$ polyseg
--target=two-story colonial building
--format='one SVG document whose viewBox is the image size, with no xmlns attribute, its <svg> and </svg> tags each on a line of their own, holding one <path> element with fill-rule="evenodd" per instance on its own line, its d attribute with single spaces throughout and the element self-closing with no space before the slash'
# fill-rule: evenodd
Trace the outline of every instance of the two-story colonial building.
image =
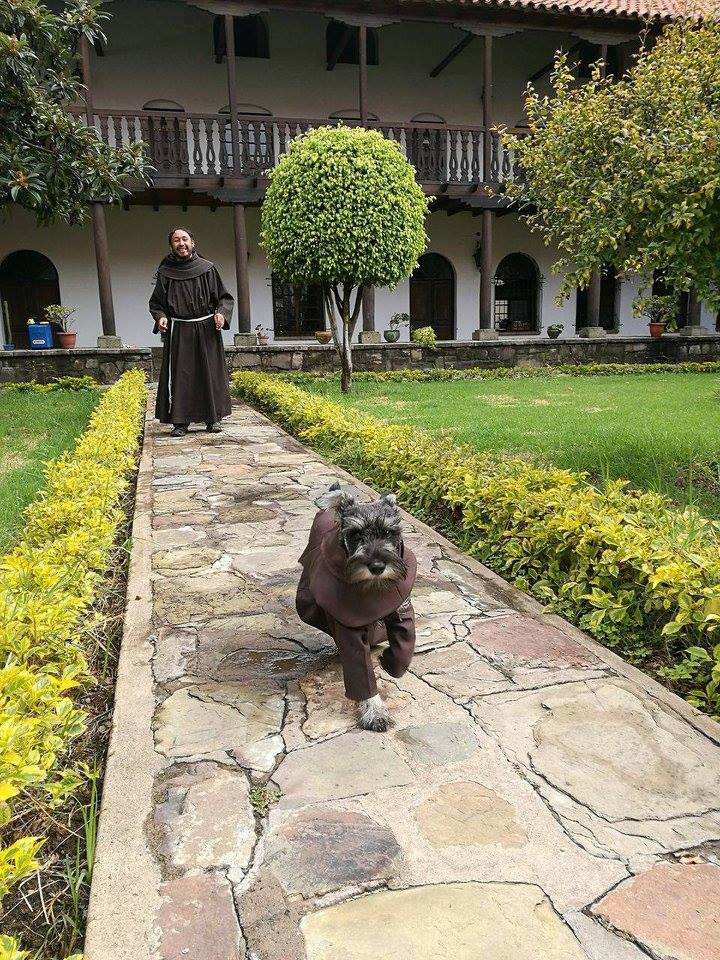
<svg viewBox="0 0 720 960">
<path fill-rule="evenodd" d="M 25 321 L 55 301 L 77 309 L 79 345 L 93 345 L 98 333 L 116 333 L 126 344 L 148 345 L 153 341 L 147 306 L 154 270 L 166 250 L 168 230 L 183 225 L 196 235 L 199 252 L 215 261 L 238 302 L 231 336 L 263 326 L 277 340 L 307 337 L 325 326 L 322 297 L 312 286 L 294 288 L 273 277 L 259 242 L 260 210 L 270 169 L 299 132 L 323 123 L 362 123 L 397 141 L 416 169 L 419 182 L 433 201 L 427 225 L 429 244 L 414 275 L 394 290 L 378 289 L 366 298 L 363 328 L 383 330 L 394 312 L 409 312 L 413 326 L 433 325 L 439 339 L 533 335 L 560 321 L 567 337 L 586 327 L 644 335 L 646 324 L 632 317 L 631 304 L 638 284 L 607 271 L 594 288 L 558 306 L 554 302 L 560 280 L 549 270 L 554 256 L 507 205 L 502 184 L 519 174 L 512 156 L 504 150 L 496 126 L 524 127 L 523 93 L 528 81 L 546 90 L 555 52 L 568 50 L 581 78 L 601 56 L 615 73 L 630 64 L 645 16 L 661 21 L 672 14 L 672 0 L 249 0 L 113 0 L 106 45 L 83 50 L 88 102 L 74 107 L 110 144 L 145 141 L 154 170 L 152 185 L 132 184 L 122 207 L 94 206 L 90 225 L 37 227 L 31 215 L 16 209 L 0 231 L 0 296 L 7 306 L 17 347 L 25 345 Z M 703 310 L 702 321 L 712 330 L 716 322 Z"/>
</svg>

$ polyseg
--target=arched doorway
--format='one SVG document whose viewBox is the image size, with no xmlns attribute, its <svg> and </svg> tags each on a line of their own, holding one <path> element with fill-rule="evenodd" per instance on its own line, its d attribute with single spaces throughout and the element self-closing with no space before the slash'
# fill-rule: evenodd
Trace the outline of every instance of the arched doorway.
<svg viewBox="0 0 720 960">
<path fill-rule="evenodd" d="M 26 322 L 30 317 L 42 321 L 46 306 L 60 303 L 58 273 L 51 260 L 43 254 L 30 250 L 19 250 L 8 255 L 0 265 L 0 298 L 7 307 L 13 341 L 17 348 L 29 348 Z"/>
<path fill-rule="evenodd" d="M 434 252 L 420 256 L 418 268 L 410 277 L 410 322 L 411 330 L 421 327 L 431 326 L 439 340 L 450 340 L 455 338 L 455 279 L 452 264 L 443 256 Z"/>
<path fill-rule="evenodd" d="M 500 332 L 517 334 L 538 332 L 538 306 L 539 274 L 534 261 L 526 255 L 518 252 L 505 256 L 496 269 L 494 281 L 495 288 L 494 321 L 495 329 Z"/>
</svg>

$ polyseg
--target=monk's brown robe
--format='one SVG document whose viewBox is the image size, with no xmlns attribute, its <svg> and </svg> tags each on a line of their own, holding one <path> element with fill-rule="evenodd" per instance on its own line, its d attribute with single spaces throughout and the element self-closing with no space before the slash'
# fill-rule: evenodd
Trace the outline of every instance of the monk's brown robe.
<svg viewBox="0 0 720 960">
<path fill-rule="evenodd" d="M 341 543 L 339 523 L 335 511 L 327 510 L 318 513 L 313 521 L 308 544 L 300 559 L 303 569 L 296 596 L 296 608 L 301 620 L 332 636 L 338 648 L 343 670 L 346 696 L 353 700 L 365 700 L 377 694 L 375 675 L 370 654 L 371 648 L 387 639 L 390 647 L 382 656 L 382 666 L 391 676 L 399 678 L 406 672 L 412 659 L 415 643 L 414 612 L 409 598 L 415 580 L 417 565 L 415 555 L 406 546 L 403 558 L 407 567 L 407 577 L 383 589 L 350 583 L 345 578 L 346 555 Z"/>
<path fill-rule="evenodd" d="M 228 330 L 233 308 L 233 298 L 224 286 L 216 267 L 196 254 L 184 261 L 172 254 L 163 260 L 158 269 L 155 289 L 150 299 L 149 308 L 155 322 L 154 333 L 159 332 L 158 322 L 164 315 L 168 320 L 168 330 L 164 336 L 162 365 L 160 371 L 155 416 L 160 422 L 170 424 L 215 423 L 231 413 L 229 384 L 221 332 L 216 329 L 214 314 L 219 313 L 225 318 L 224 328 Z"/>
</svg>

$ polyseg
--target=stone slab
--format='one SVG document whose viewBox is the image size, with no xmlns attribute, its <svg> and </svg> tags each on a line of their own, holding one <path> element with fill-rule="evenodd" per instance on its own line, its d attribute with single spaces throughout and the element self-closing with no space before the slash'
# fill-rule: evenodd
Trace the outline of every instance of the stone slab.
<svg viewBox="0 0 720 960">
<path fill-rule="evenodd" d="M 478 782 L 449 782 L 441 786 L 416 809 L 415 816 L 421 833 L 433 847 L 474 846 L 497 844 L 502 847 L 521 847 L 527 842 L 527 833 L 519 821 L 517 813 L 513 805 L 491 788 Z"/>
<path fill-rule="evenodd" d="M 472 756 L 479 748 L 478 740 L 473 730 L 464 722 L 446 722 L 444 723 L 430 723 L 407 727 L 397 732 L 397 737 L 406 747 L 411 757 L 419 763 L 430 766 L 438 766 L 450 764 L 465 760 Z"/>
<path fill-rule="evenodd" d="M 156 960 L 246 960 L 245 946 L 236 917 L 231 886 L 224 877 L 211 873 L 184 877 L 163 882 L 160 888 L 162 903 L 157 919 L 159 945 Z"/>
<path fill-rule="evenodd" d="M 422 887 L 400 891 L 383 891 L 321 910 L 304 918 L 302 925 L 309 960 L 378 960 L 386 957 L 395 960 L 588 960 L 568 926 L 563 924 L 540 889 L 528 884 L 481 884 L 469 883 Z"/>
</svg>

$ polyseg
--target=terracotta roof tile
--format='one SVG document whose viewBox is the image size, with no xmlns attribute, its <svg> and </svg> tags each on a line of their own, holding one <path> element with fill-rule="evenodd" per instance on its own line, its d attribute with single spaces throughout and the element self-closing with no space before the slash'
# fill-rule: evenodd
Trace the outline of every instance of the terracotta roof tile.
<svg viewBox="0 0 720 960">
<path fill-rule="evenodd" d="M 649 18 L 667 20 L 689 13 L 699 17 L 720 13 L 720 5 L 719 0 L 694 0 L 690 3 L 686 0 L 430 0 L 437 5 L 458 6 L 477 9 L 481 8 L 547 11 L 562 14 L 586 14 L 590 16 L 616 16 L 620 18 L 639 19 Z M 401 2 L 412 2 L 412 0 L 401 0 Z"/>
</svg>

